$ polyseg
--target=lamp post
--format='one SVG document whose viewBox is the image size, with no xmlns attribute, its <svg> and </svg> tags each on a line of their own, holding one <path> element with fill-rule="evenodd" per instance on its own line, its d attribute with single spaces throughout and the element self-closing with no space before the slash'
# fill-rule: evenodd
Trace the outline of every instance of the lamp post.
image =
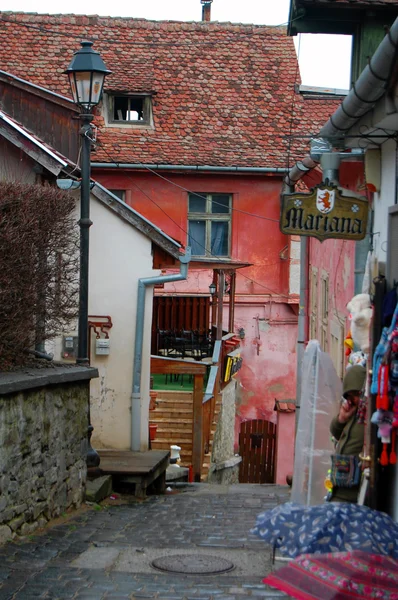
<svg viewBox="0 0 398 600">
<path fill-rule="evenodd" d="M 70 65 L 64 73 L 68 75 L 74 102 L 80 107 L 81 111 L 80 117 L 82 126 L 80 132 L 82 140 L 81 153 L 81 193 L 79 226 L 80 230 L 80 262 L 79 295 L 78 340 L 77 364 L 89 365 L 88 314 L 89 245 L 89 229 L 92 224 L 90 217 L 90 181 L 91 175 L 90 160 L 93 128 L 91 123 L 93 119 L 92 110 L 101 100 L 105 76 L 111 72 L 107 70 L 98 52 L 92 50 L 92 41 L 82 41 L 80 50 L 76 51 Z M 99 454 L 92 449 L 90 440 L 93 429 L 90 417 L 90 402 L 89 400 L 88 413 L 88 448 L 86 461 L 88 467 L 97 467 L 100 462 Z"/>
<path fill-rule="evenodd" d="M 76 51 L 70 64 L 65 72 L 69 77 L 73 100 L 81 109 L 80 117 L 82 125 L 80 133 L 82 139 L 81 158 L 81 196 L 79 225 L 80 229 L 80 267 L 79 300 L 78 345 L 77 364 L 88 364 L 88 281 L 89 259 L 89 228 L 92 224 L 90 217 L 90 180 L 91 174 L 90 161 L 92 138 L 92 124 L 93 116 L 91 111 L 101 100 L 105 76 L 111 72 L 106 67 L 98 52 L 92 49 L 93 41 L 82 41 L 80 50 Z"/>
</svg>

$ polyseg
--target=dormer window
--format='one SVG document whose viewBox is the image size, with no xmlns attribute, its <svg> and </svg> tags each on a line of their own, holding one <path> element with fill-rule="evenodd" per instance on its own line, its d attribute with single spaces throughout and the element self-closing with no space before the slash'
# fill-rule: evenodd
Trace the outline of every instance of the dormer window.
<svg viewBox="0 0 398 600">
<path fill-rule="evenodd" d="M 123 126 L 127 125 L 138 126 L 152 126 L 152 105 L 151 96 L 147 94 L 139 94 L 135 95 L 125 94 L 107 94 L 107 124 L 113 126 Z"/>
</svg>

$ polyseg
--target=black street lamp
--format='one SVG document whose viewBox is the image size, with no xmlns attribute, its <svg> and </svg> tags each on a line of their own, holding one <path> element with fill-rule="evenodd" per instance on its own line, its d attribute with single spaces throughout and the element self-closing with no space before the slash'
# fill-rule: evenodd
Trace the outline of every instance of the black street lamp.
<svg viewBox="0 0 398 600">
<path fill-rule="evenodd" d="M 101 100 L 105 76 L 111 72 L 106 68 L 100 54 L 92 49 L 93 41 L 82 41 L 80 50 L 76 51 L 70 64 L 65 72 L 69 77 L 70 84 L 74 102 L 82 109 L 80 117 L 82 124 L 80 134 L 82 138 L 81 161 L 81 199 L 79 224 L 80 228 L 80 267 L 79 300 L 78 347 L 76 363 L 81 364 L 89 364 L 88 339 L 88 280 L 89 258 L 89 228 L 92 224 L 90 217 L 90 180 L 91 176 L 90 161 L 92 138 L 92 127 L 91 123 L 93 119 L 92 110 Z"/>
<path fill-rule="evenodd" d="M 82 41 L 80 50 L 76 51 L 70 64 L 65 72 L 69 77 L 70 84 L 74 102 L 80 107 L 81 111 L 80 117 L 82 125 L 80 133 L 82 139 L 81 160 L 81 195 L 79 224 L 80 228 L 80 263 L 79 296 L 78 341 L 77 363 L 83 365 L 89 365 L 88 311 L 89 244 L 89 229 L 92 224 L 90 217 L 90 183 L 91 175 L 90 160 L 93 129 L 91 124 L 93 119 L 92 110 L 101 100 L 105 76 L 111 72 L 107 69 L 98 52 L 92 50 L 92 41 Z M 100 460 L 98 453 L 92 448 L 90 440 L 93 429 L 90 417 L 90 401 L 89 399 L 88 414 L 88 447 L 86 461 L 88 467 L 98 467 Z"/>
</svg>

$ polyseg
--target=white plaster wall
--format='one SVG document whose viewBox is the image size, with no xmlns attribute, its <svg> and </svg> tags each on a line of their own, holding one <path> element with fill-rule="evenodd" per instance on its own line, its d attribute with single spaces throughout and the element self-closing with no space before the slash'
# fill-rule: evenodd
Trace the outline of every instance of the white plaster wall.
<svg viewBox="0 0 398 600">
<path fill-rule="evenodd" d="M 387 239 L 388 229 L 388 208 L 395 204 L 396 186 L 396 144 L 393 140 L 389 140 L 382 145 L 381 164 L 381 188 L 379 193 L 374 193 L 374 221 L 373 230 L 375 234 L 373 239 L 374 245 L 375 256 L 379 262 L 386 262 Z"/>
<path fill-rule="evenodd" d="M 128 224 L 99 202 L 95 197 L 91 196 L 90 215 L 93 224 L 90 229 L 89 298 L 89 316 L 111 316 L 113 327 L 109 330 L 110 346 L 110 354 L 106 356 L 95 355 L 95 334 L 90 335 L 91 366 L 98 368 L 99 378 L 91 380 L 91 421 L 94 428 L 92 439 L 93 448 L 130 449 L 131 443 L 131 401 L 138 281 L 139 278 L 156 276 L 161 272 L 152 268 L 151 241 L 145 236 Z M 150 348 L 153 288 L 148 286 L 146 294 L 143 353 L 141 383 L 141 450 L 148 449 L 148 423 L 150 367 Z M 47 349 L 52 351 L 56 360 L 61 358 L 61 340 L 57 340 Z M 80 206 L 77 193 L 76 222 L 79 218 Z M 69 331 L 71 335 L 77 335 L 77 329 Z"/>
<path fill-rule="evenodd" d="M 119 449 L 129 449 L 131 442 L 131 400 L 138 278 L 156 276 L 160 272 L 152 270 L 151 242 L 148 238 L 123 221 L 94 198 L 91 203 L 91 219 L 93 223 L 90 229 L 89 315 L 111 315 L 113 327 L 110 331 L 110 354 L 106 356 L 95 356 L 95 335 L 91 340 L 91 364 L 99 370 L 99 378 L 91 382 L 91 417 L 94 428 L 93 441 L 94 446 Z M 146 450 L 148 446 L 148 427 L 150 358 L 150 343 L 152 312 L 152 287 L 147 289 L 145 311 L 141 390 L 141 450 Z"/>
</svg>

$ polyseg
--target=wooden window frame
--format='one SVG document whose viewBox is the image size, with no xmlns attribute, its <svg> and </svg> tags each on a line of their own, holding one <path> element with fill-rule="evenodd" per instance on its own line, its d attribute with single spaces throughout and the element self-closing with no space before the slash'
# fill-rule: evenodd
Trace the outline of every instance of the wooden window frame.
<svg viewBox="0 0 398 600">
<path fill-rule="evenodd" d="M 341 379 L 343 379 L 344 373 L 344 348 L 345 330 L 344 321 L 338 314 L 337 316 L 339 320 L 332 319 L 330 323 L 330 355 L 338 376 Z"/>
<path fill-rule="evenodd" d="M 320 342 L 321 348 L 324 352 L 328 352 L 329 341 L 328 338 L 329 314 L 329 275 L 326 271 L 322 271 L 320 281 L 321 281 L 320 298 L 321 319 L 320 328 Z"/>
<path fill-rule="evenodd" d="M 110 93 L 106 94 L 106 108 L 107 124 L 112 126 L 151 127 L 153 126 L 152 101 L 152 96 L 148 94 Z M 136 100 L 138 99 L 143 101 L 143 119 L 139 120 L 120 120 L 114 119 L 114 102 L 115 98 L 127 98 L 130 100 Z"/>
<path fill-rule="evenodd" d="M 318 268 L 311 266 L 311 277 L 310 300 L 310 339 L 317 339 L 318 329 Z"/>
<path fill-rule="evenodd" d="M 206 212 L 202 213 L 198 212 L 192 213 L 189 212 L 189 200 L 190 194 L 188 194 L 188 233 L 187 240 L 189 244 L 189 221 L 205 221 L 205 248 L 202 254 L 193 255 L 199 257 L 214 257 L 211 253 L 211 223 L 219 221 L 222 222 L 228 222 L 228 253 L 220 258 L 230 258 L 231 254 L 232 215 L 232 207 L 233 195 L 229 193 L 217 192 L 209 193 L 201 192 L 197 192 L 191 194 L 195 196 L 206 197 Z M 229 213 L 211 213 L 212 201 L 213 195 L 224 195 L 229 196 Z"/>
</svg>

